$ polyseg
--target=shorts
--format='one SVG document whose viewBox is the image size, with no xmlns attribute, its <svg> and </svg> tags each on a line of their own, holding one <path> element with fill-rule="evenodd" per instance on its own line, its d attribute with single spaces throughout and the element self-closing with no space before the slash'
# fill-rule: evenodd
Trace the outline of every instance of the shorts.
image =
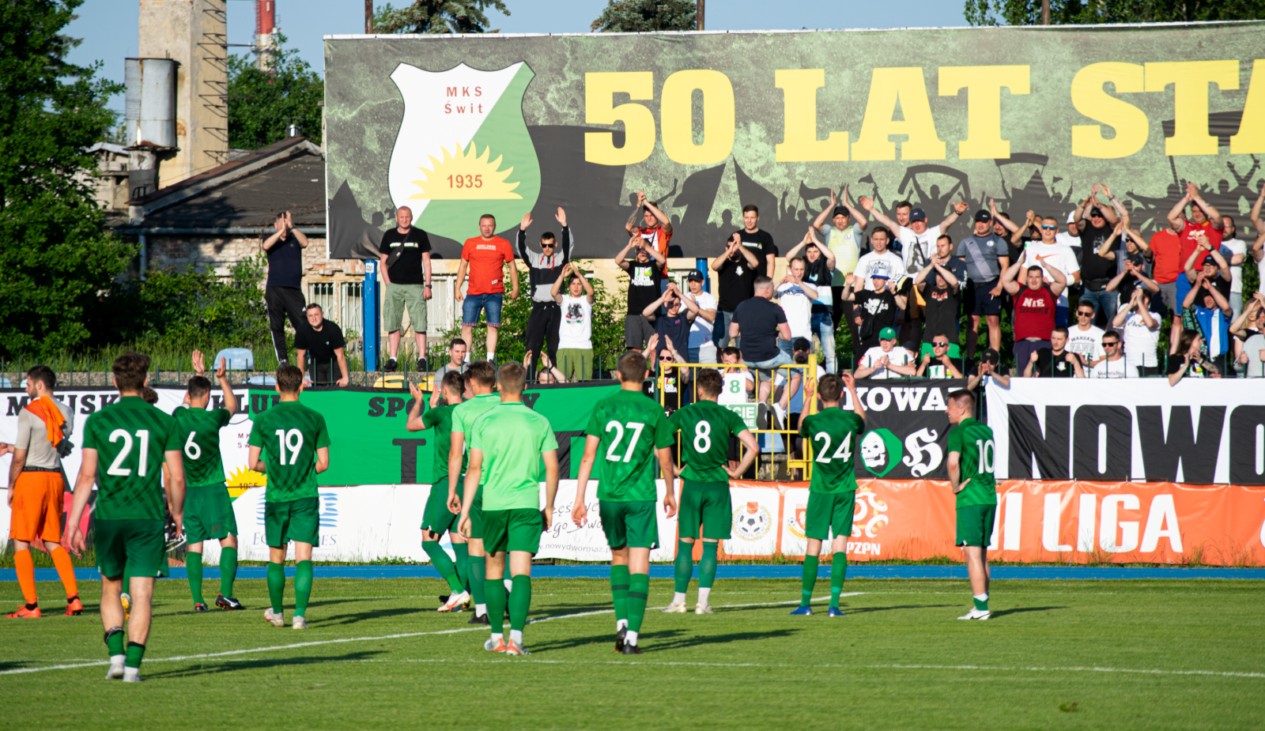
<svg viewBox="0 0 1265 731">
<path fill-rule="evenodd" d="M 994 296 L 989 293 L 998 283 L 999 279 L 993 279 L 973 286 L 968 283 L 965 294 L 965 313 L 974 316 L 991 316 L 1000 315 L 1002 311 L 1002 295 Z"/>
<path fill-rule="evenodd" d="M 640 314 L 628 314 L 625 318 L 624 328 L 625 348 L 640 350 L 644 348 L 650 337 L 655 334 L 655 330 L 647 318 Z"/>
<path fill-rule="evenodd" d="M 467 295 L 463 301 L 462 310 L 462 325 L 472 327 L 478 324 L 481 311 L 485 313 L 487 325 L 491 327 L 499 327 L 501 320 L 503 293 Z"/>
<path fill-rule="evenodd" d="M 473 540 L 475 539 L 482 540 L 484 536 L 484 520 L 482 494 L 481 487 L 480 487 L 471 503 L 469 514 L 471 525 L 471 531 L 469 539 Z"/>
<path fill-rule="evenodd" d="M 855 490 L 842 493 L 826 493 L 810 492 L 805 519 L 806 537 L 817 540 L 827 540 L 832 532 L 835 537 L 851 537 L 855 510 Z"/>
<path fill-rule="evenodd" d="M 319 498 L 314 497 L 285 502 L 265 502 L 265 534 L 267 546 L 274 548 L 285 548 L 290 541 L 305 543 L 315 546 L 319 544 Z"/>
<path fill-rule="evenodd" d="M 62 538 L 61 520 L 63 512 L 65 484 L 61 472 L 38 472 L 24 471 L 17 477 L 11 509 L 9 538 L 30 543 L 38 538 L 45 542 L 60 543 Z"/>
<path fill-rule="evenodd" d="M 586 349 L 570 348 L 560 348 L 557 352 L 557 365 L 567 382 L 590 380 L 592 376 L 593 352 L 591 348 Z"/>
<path fill-rule="evenodd" d="M 733 517 L 730 491 L 728 482 L 697 482 L 689 480 L 683 480 L 678 519 L 679 533 L 680 537 L 696 539 L 700 538 L 700 527 L 703 539 L 730 540 Z"/>
<path fill-rule="evenodd" d="M 188 544 L 200 543 L 208 539 L 223 539 L 230 535 L 237 535 L 237 524 L 226 485 L 222 482 L 210 485 L 187 488 L 184 506 L 184 527 Z"/>
<path fill-rule="evenodd" d="M 452 530 L 459 516 L 448 509 L 448 492 L 446 488 L 448 483 L 447 474 L 440 479 L 436 479 L 424 508 L 423 520 L 421 525 L 421 529 L 431 531 L 439 536 Z"/>
<path fill-rule="evenodd" d="M 135 577 L 157 577 L 165 562 L 165 521 L 137 519 L 127 520 L 107 520 L 97 519 L 94 523 L 94 542 L 98 571 L 103 577 L 110 578 L 120 577 L 126 572 Z"/>
<path fill-rule="evenodd" d="M 599 516 L 610 548 L 617 549 L 625 547 L 654 549 L 658 547 L 657 521 L 655 501 L 612 502 L 599 500 Z"/>
<path fill-rule="evenodd" d="M 1177 292 L 1177 279 L 1172 282 L 1164 283 L 1157 283 L 1160 289 L 1159 293 L 1165 305 L 1170 312 L 1180 314 L 1180 309 L 1181 300 L 1178 299 Z M 1184 280 L 1184 274 L 1178 277 Z"/>
<path fill-rule="evenodd" d="M 386 283 L 383 310 L 383 324 L 387 332 L 395 332 L 402 329 L 403 316 L 406 308 L 410 319 L 412 330 L 416 333 L 426 333 L 428 325 L 427 303 L 424 296 L 424 284 L 402 284 Z"/>
<path fill-rule="evenodd" d="M 744 360 L 743 363 L 748 369 L 759 371 L 758 375 L 766 379 L 772 377 L 772 370 L 784 366 L 794 365 L 794 359 L 780 348 L 783 341 L 779 340 L 779 353 L 771 359 L 757 362 Z"/>
<path fill-rule="evenodd" d="M 997 505 L 982 505 L 960 506 L 956 508 L 957 520 L 956 546 L 973 546 L 986 547 L 991 543 Z"/>
<path fill-rule="evenodd" d="M 483 547 L 486 554 L 490 554 L 507 551 L 524 551 L 533 554 L 538 553 L 544 526 L 541 510 L 527 508 L 520 509 L 492 510 L 483 512 Z"/>
</svg>

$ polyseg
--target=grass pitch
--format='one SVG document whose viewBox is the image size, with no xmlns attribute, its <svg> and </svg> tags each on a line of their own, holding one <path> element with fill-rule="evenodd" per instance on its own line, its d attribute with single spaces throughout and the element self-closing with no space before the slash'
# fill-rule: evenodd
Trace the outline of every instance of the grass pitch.
<svg viewBox="0 0 1265 731">
<path fill-rule="evenodd" d="M 994 581 L 991 621 L 956 621 L 971 605 L 966 581 L 852 580 L 845 585 L 844 618 L 813 617 L 788 616 L 800 590 L 798 581 L 721 580 L 713 593 L 714 616 L 646 614 L 640 658 L 613 653 L 614 621 L 605 580 L 535 580 L 532 618 L 525 636 L 530 658 L 496 657 L 480 649 L 487 630 L 466 631 L 469 614 L 442 615 L 433 611 L 444 584 L 437 580 L 316 580 L 307 632 L 273 628 L 261 619 L 267 592 L 263 581 L 239 581 L 237 594 L 250 610 L 194 615 L 185 582 L 168 579 L 157 584 L 155 618 L 140 686 L 104 681 L 105 666 L 68 667 L 105 661 L 95 600 L 79 618 L 58 617 L 60 585 L 41 584 L 45 619 L 0 622 L 0 691 L 7 728 L 110 728 L 344 729 L 353 728 L 926 728 L 951 729 L 1086 728 L 1259 728 L 1265 721 L 1265 584 L 1246 581 Z M 670 599 L 671 581 L 651 584 L 651 605 L 661 607 Z M 84 598 L 100 596 L 97 583 L 81 583 Z M 818 594 L 828 592 L 828 580 L 818 580 Z M 212 599 L 217 581 L 205 582 Z"/>
</svg>

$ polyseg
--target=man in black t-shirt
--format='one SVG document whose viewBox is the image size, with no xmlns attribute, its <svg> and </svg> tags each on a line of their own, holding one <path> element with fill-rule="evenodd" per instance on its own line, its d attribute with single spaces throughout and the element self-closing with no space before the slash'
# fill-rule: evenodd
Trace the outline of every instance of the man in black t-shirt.
<svg viewBox="0 0 1265 731">
<path fill-rule="evenodd" d="M 646 240 L 636 233 L 615 257 L 616 264 L 628 273 L 630 277 L 627 296 L 628 309 L 625 319 L 625 345 L 629 350 L 640 352 L 656 330 L 642 313 L 647 306 L 659 299 L 661 290 L 660 283 L 664 278 L 662 271 L 667 260 Z M 627 258 L 630 251 L 635 252 L 634 258 L 631 262 Z"/>
<path fill-rule="evenodd" d="M 1080 296 L 1080 303 L 1093 305 L 1096 311 L 1093 325 L 1107 327 L 1116 313 L 1117 305 L 1117 294 L 1107 289 L 1107 285 L 1118 272 L 1119 233 L 1114 228 L 1119 220 L 1118 212 L 1112 208 L 1119 205 L 1105 184 L 1100 183 L 1093 186 L 1086 200 L 1077 210 L 1078 215 L 1089 219 L 1077 218 L 1081 225 L 1080 235 L 1082 256 L 1081 271 L 1081 280 L 1084 290 Z M 1097 196 L 1100 189 L 1106 193 L 1112 205 L 1107 207 L 1099 207 Z M 1108 252 L 1116 255 L 1107 257 Z"/>
<path fill-rule="evenodd" d="M 951 237 L 943 233 L 936 241 L 936 250 L 930 262 L 914 276 L 913 285 L 923 297 L 924 322 L 921 352 L 930 352 L 932 342 L 938 335 L 946 337 L 951 345 L 957 346 L 959 339 L 959 309 L 962 287 L 967 281 L 967 268 L 965 262 L 952 256 L 953 248 Z M 953 346 L 951 355 L 957 357 L 959 349 Z"/>
<path fill-rule="evenodd" d="M 751 251 L 764 266 L 759 273 L 772 278 L 774 274 L 775 262 L 779 252 L 770 234 L 758 227 L 759 218 L 758 207 L 749 204 L 743 207 L 742 213 L 744 228 L 733 233 L 740 240 L 744 248 Z"/>
<path fill-rule="evenodd" d="M 432 297 L 431 278 L 430 243 L 426 232 L 411 225 L 413 216 L 410 207 L 400 207 L 396 214 L 397 226 L 382 234 L 379 250 L 384 288 L 383 322 L 388 332 L 389 359 L 384 368 L 387 372 L 396 371 L 404 311 L 408 311 L 418 353 L 417 370 L 427 371 L 426 352 L 428 320 L 427 301 Z"/>
<path fill-rule="evenodd" d="M 754 283 L 754 296 L 737 307 L 730 328 L 730 338 L 743 337 L 742 355 L 744 364 L 749 368 L 757 371 L 757 378 L 760 382 L 758 394 L 760 403 L 767 403 L 772 386 L 772 369 L 793 363 L 791 348 L 791 333 L 784 310 L 770 301 L 773 294 L 773 281 L 767 277 L 759 276 Z"/>
<path fill-rule="evenodd" d="M 760 271 L 761 264 L 757 255 L 742 245 L 740 237 L 736 232 L 726 243 L 725 251 L 711 261 L 710 268 L 717 273 L 720 289 L 718 297 L 717 314 L 713 328 L 713 341 L 719 350 L 730 345 L 730 326 L 738 305 L 754 296 L 754 282 Z M 736 340 L 733 346 L 738 347 Z"/>
<path fill-rule="evenodd" d="M 848 275 L 840 298 L 842 302 L 854 302 L 853 315 L 858 336 L 854 344 L 854 359 L 858 362 L 866 351 L 879 345 L 880 334 L 883 329 L 895 326 L 897 312 L 905 308 L 907 299 L 905 295 L 895 294 L 890 287 L 890 280 L 882 270 L 877 270 L 871 279 L 873 291 L 864 289 L 864 284 L 856 279 L 855 275 Z M 858 292 L 855 287 L 863 287 Z"/>
<path fill-rule="evenodd" d="M 1076 353 L 1065 350 L 1070 336 L 1067 327 L 1058 326 L 1051 332 L 1051 348 L 1040 348 L 1032 353 L 1023 373 L 1024 377 L 1084 378 L 1085 374 Z"/>
<path fill-rule="evenodd" d="M 275 233 L 263 238 L 262 247 L 266 254 L 268 263 L 268 272 L 265 288 L 265 300 L 270 330 L 275 352 L 280 365 L 288 364 L 284 327 L 287 319 L 298 334 L 306 325 L 304 312 L 305 300 L 302 290 L 302 250 L 308 246 L 308 238 L 293 226 L 290 211 L 277 213 L 274 222 Z"/>
<path fill-rule="evenodd" d="M 341 388 L 349 385 L 349 375 L 345 352 L 346 345 L 340 326 L 323 318 L 323 310 L 319 304 L 311 304 L 306 307 L 307 326 L 303 328 L 296 334 L 295 343 L 297 354 L 298 367 L 305 371 L 310 382 L 316 385 L 329 385 L 333 383 Z M 337 363 L 339 376 L 335 381 L 333 364 Z M 311 368 L 305 368 L 309 355 Z"/>
</svg>

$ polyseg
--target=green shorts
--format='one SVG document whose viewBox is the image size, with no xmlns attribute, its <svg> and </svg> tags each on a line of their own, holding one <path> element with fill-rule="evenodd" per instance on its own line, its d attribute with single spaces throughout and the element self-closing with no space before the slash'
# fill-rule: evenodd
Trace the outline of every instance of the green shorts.
<svg viewBox="0 0 1265 731">
<path fill-rule="evenodd" d="M 484 536 L 484 520 L 482 494 L 481 487 L 480 487 L 471 503 L 469 514 L 471 525 L 471 532 L 469 538 L 472 540 L 476 539 L 483 540 Z"/>
<path fill-rule="evenodd" d="M 557 352 L 557 365 L 568 382 L 588 380 L 592 379 L 593 349 L 561 348 Z"/>
<path fill-rule="evenodd" d="M 733 519 L 730 490 L 728 482 L 696 482 L 689 480 L 683 480 L 678 518 L 679 536 L 686 538 L 698 539 L 701 525 L 703 539 L 725 540 L 730 539 Z"/>
<path fill-rule="evenodd" d="M 425 333 L 428 325 L 427 304 L 424 295 L 424 284 L 393 284 L 387 283 L 385 287 L 383 322 L 387 332 L 394 332 L 402 329 L 403 316 L 406 307 L 409 315 L 412 329 L 415 333 Z"/>
<path fill-rule="evenodd" d="M 657 521 L 655 501 L 613 502 L 599 500 L 599 514 L 609 547 L 616 549 L 625 547 L 648 548 L 653 549 L 658 547 Z"/>
<path fill-rule="evenodd" d="M 275 548 L 285 548 L 290 541 L 306 543 L 315 546 L 319 544 L 319 498 L 314 497 L 285 502 L 265 502 L 265 534 L 267 546 Z"/>
<path fill-rule="evenodd" d="M 164 563 L 166 545 L 164 520 L 99 520 L 95 521 L 94 544 L 99 574 L 108 578 L 122 577 L 126 569 L 133 577 L 157 577 Z"/>
<path fill-rule="evenodd" d="M 851 537 L 855 508 L 855 490 L 841 493 L 824 493 L 810 492 L 806 515 L 806 538 L 827 541 L 832 530 L 835 537 Z"/>
<path fill-rule="evenodd" d="M 210 485 L 187 488 L 184 506 L 184 527 L 188 543 L 192 544 L 199 543 L 209 539 L 223 539 L 230 535 L 237 535 L 238 530 L 226 484 L 222 482 Z"/>
<path fill-rule="evenodd" d="M 544 526 L 541 511 L 529 508 L 482 511 L 483 547 L 487 555 L 505 551 L 525 551 L 534 554 L 538 553 Z"/>
<path fill-rule="evenodd" d="M 975 546 L 986 547 L 991 543 L 997 506 L 993 505 L 982 505 L 960 506 L 956 508 L 957 520 L 956 546 Z"/>
<path fill-rule="evenodd" d="M 446 488 L 448 481 L 446 475 L 442 481 L 437 480 L 431 491 L 424 509 L 424 514 L 421 526 L 422 530 L 429 530 L 440 536 L 451 530 L 455 530 L 455 524 L 459 516 L 451 512 L 447 507 L 448 492 Z"/>
</svg>

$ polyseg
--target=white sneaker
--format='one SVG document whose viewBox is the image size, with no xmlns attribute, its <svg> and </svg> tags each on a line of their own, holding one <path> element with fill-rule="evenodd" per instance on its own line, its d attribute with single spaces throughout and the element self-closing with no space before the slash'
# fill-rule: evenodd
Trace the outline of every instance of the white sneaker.
<svg viewBox="0 0 1265 731">
<path fill-rule="evenodd" d="M 470 599 L 469 592 L 463 591 L 457 594 L 450 595 L 446 603 L 437 610 L 439 612 L 458 612 L 462 611 L 464 603 Z"/>
<path fill-rule="evenodd" d="M 983 611 L 973 608 L 965 615 L 958 617 L 959 620 L 986 620 L 990 618 L 990 612 L 986 610 Z"/>
<path fill-rule="evenodd" d="M 267 608 L 264 613 L 264 619 L 276 627 L 284 627 L 284 617 L 283 613 L 279 614 L 274 614 L 271 608 Z"/>
<path fill-rule="evenodd" d="M 714 612 L 709 604 L 699 604 L 696 606 L 695 613 L 696 615 L 713 614 Z"/>
<path fill-rule="evenodd" d="M 123 682 L 143 682 L 139 672 L 138 668 L 125 667 L 122 678 Z"/>
<path fill-rule="evenodd" d="M 297 615 L 292 617 L 292 628 L 296 630 L 305 630 L 309 628 L 304 617 Z"/>
<path fill-rule="evenodd" d="M 112 656 L 110 659 L 110 666 L 106 676 L 106 680 L 118 679 L 122 679 L 124 675 L 124 668 L 125 656 Z"/>
<path fill-rule="evenodd" d="M 779 403 L 775 403 L 773 407 L 777 420 L 778 427 L 783 427 L 787 422 L 786 418 L 787 416 L 787 410 Z"/>
<path fill-rule="evenodd" d="M 687 613 L 687 607 L 685 603 L 679 603 L 673 602 L 661 610 L 663 613 L 675 613 L 673 614 Z"/>
</svg>

